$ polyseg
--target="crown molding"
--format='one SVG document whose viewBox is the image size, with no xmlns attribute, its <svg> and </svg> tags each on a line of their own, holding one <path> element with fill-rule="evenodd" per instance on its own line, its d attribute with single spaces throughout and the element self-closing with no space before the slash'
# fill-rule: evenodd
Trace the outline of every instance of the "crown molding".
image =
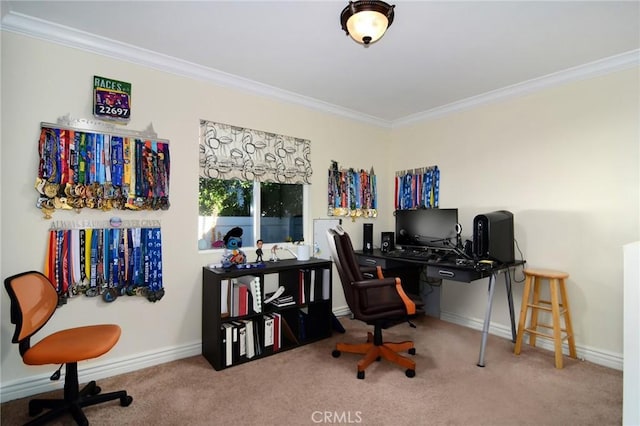
<svg viewBox="0 0 640 426">
<path fill-rule="evenodd" d="M 345 118 L 385 128 L 396 128 L 474 108 L 487 104 L 523 95 L 570 82 L 599 76 L 640 65 L 640 49 L 624 53 L 492 91 L 392 121 L 385 120 L 342 107 L 210 68 L 93 34 L 15 12 L 9 12 L 2 19 L 2 30 L 37 38 L 47 41 L 186 77 L 204 81 L 285 102 L 336 115 Z"/>
<path fill-rule="evenodd" d="M 209 82 L 228 88 L 238 89 L 248 93 L 282 101 L 333 114 L 353 120 L 386 128 L 390 128 L 392 123 L 372 116 L 261 83 L 149 50 L 44 20 L 15 12 L 9 12 L 2 20 L 2 30 L 24 35 L 70 47 L 186 77 Z"/>
<path fill-rule="evenodd" d="M 444 116 L 449 114 L 472 109 L 480 106 L 521 96 L 548 88 L 586 79 L 592 78 L 627 69 L 640 66 L 640 49 L 630 51 L 599 60 L 519 83 L 435 108 L 430 110 L 415 114 L 393 121 L 392 127 L 396 128 Z"/>
</svg>

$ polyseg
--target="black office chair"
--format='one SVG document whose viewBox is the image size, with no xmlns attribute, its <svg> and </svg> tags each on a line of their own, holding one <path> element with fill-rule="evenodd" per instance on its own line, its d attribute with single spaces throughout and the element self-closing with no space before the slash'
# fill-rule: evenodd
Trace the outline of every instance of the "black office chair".
<svg viewBox="0 0 640 426">
<path fill-rule="evenodd" d="M 422 313 L 423 303 L 407 296 L 402 287 L 400 278 L 385 278 L 380 267 L 374 268 L 375 278 L 364 277 L 365 269 L 358 265 L 349 235 L 339 227 L 327 231 L 332 259 L 339 273 L 347 303 L 355 319 L 357 319 L 374 326 L 374 333 L 368 332 L 366 343 L 338 343 L 332 354 L 338 358 L 342 352 L 364 354 L 363 358 L 357 363 L 357 377 L 363 380 L 365 376 L 365 370 L 372 362 L 383 358 L 405 368 L 406 377 L 415 377 L 415 362 L 399 353 L 406 351 L 412 355 L 416 354 L 413 341 L 396 342 L 383 342 L 382 329 L 402 322 L 406 322 L 418 313 Z"/>
<path fill-rule="evenodd" d="M 101 394 L 101 388 L 92 380 L 81 391 L 79 388 L 77 362 L 98 357 L 108 352 L 117 342 L 121 334 L 120 326 L 111 324 L 85 326 L 62 330 L 45 337 L 36 344 L 31 345 L 31 337 L 41 329 L 53 315 L 58 303 L 58 295 L 49 279 L 39 272 L 32 271 L 5 278 L 5 286 L 11 300 L 11 322 L 17 326 L 11 343 L 17 343 L 24 363 L 30 365 L 65 364 L 64 399 L 33 399 L 29 401 L 29 416 L 36 416 L 46 409 L 51 410 L 26 424 L 32 425 L 44 424 L 63 414 L 69 412 L 79 425 L 88 425 L 88 421 L 82 410 L 83 407 L 118 399 L 123 407 L 129 406 L 133 400 L 125 390 Z"/>
</svg>

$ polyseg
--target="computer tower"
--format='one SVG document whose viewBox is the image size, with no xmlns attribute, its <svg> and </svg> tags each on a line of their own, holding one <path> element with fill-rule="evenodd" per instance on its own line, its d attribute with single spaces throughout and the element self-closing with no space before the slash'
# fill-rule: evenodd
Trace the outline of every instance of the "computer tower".
<svg viewBox="0 0 640 426">
<path fill-rule="evenodd" d="M 386 253 L 394 250 L 394 232 L 382 232 L 381 235 L 381 252 Z"/>
<path fill-rule="evenodd" d="M 474 218 L 473 225 L 473 253 L 476 258 L 494 260 L 503 263 L 513 262 L 515 260 L 514 251 L 514 234 L 513 215 L 510 211 L 501 210 L 479 215 Z"/>
<path fill-rule="evenodd" d="M 373 253 L 373 223 L 364 223 L 363 226 L 363 247 L 362 251 L 365 253 Z"/>
</svg>

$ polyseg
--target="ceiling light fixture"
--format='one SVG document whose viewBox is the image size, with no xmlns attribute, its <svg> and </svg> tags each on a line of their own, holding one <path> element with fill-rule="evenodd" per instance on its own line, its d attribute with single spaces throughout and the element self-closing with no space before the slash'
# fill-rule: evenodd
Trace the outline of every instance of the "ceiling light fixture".
<svg viewBox="0 0 640 426">
<path fill-rule="evenodd" d="M 362 44 L 366 47 L 370 44 L 375 42 L 383 36 L 387 29 L 393 22 L 395 5 L 390 5 L 382 1 L 372 0 L 374 1 L 350 1 L 348 6 L 345 7 L 341 14 L 341 25 L 343 30 L 357 42 Z"/>
</svg>

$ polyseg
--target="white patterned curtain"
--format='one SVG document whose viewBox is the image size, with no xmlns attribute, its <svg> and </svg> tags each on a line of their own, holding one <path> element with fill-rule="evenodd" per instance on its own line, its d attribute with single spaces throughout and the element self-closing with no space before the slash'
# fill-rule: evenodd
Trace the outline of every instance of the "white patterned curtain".
<svg viewBox="0 0 640 426">
<path fill-rule="evenodd" d="M 199 173 L 200 177 L 222 179 L 236 179 L 248 181 L 271 182 L 297 184 L 309 184 L 312 173 L 310 161 L 310 141 L 302 139 L 219 123 L 201 120 L 200 125 L 200 168 Z"/>
</svg>

